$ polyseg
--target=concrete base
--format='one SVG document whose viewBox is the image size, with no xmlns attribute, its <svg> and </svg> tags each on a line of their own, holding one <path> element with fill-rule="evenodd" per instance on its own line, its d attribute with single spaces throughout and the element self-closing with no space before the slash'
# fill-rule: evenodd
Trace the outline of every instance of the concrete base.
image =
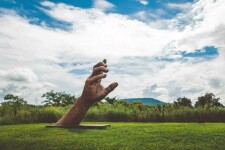
<svg viewBox="0 0 225 150">
<path fill-rule="evenodd" d="M 51 124 L 53 125 L 48 125 L 45 127 L 50 128 L 64 128 L 77 129 L 75 128 L 82 129 L 104 129 L 108 127 L 110 127 L 110 125 L 108 124 L 82 124 L 69 127 L 59 126 L 61 125 Z"/>
</svg>

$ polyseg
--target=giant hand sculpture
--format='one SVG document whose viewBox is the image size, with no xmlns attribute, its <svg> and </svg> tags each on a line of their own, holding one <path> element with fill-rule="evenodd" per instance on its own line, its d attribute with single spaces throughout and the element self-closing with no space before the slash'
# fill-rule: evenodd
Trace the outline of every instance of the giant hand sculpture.
<svg viewBox="0 0 225 150">
<path fill-rule="evenodd" d="M 108 71 L 106 63 L 106 59 L 104 59 L 103 62 L 100 62 L 96 64 L 93 68 L 93 72 L 92 73 L 86 80 L 84 88 L 82 94 L 77 100 L 70 110 L 61 118 L 60 118 L 56 124 L 62 126 L 66 127 L 70 127 L 76 125 L 78 125 L 81 121 L 90 107 L 96 102 L 100 101 L 101 100 L 105 97 L 111 92 L 118 86 L 118 83 L 115 82 L 111 84 L 106 88 L 101 85 L 101 80 L 106 77 L 106 74 Z"/>
</svg>

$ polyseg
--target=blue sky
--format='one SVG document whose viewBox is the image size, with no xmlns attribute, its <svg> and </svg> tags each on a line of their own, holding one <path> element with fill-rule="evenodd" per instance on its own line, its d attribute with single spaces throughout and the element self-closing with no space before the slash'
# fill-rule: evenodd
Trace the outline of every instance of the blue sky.
<svg viewBox="0 0 225 150">
<path fill-rule="evenodd" d="M 153 14 L 156 14 L 158 18 L 154 18 L 150 17 L 147 19 L 155 19 L 153 20 L 160 18 L 166 19 L 170 19 L 174 17 L 183 11 L 182 9 L 176 9 L 166 6 L 169 4 L 178 4 L 193 3 L 193 0 L 165 0 L 145 1 L 148 3 L 144 5 L 137 0 L 111 0 L 107 2 L 109 2 L 115 6 L 117 7 L 110 9 L 105 12 L 110 13 L 117 13 L 130 16 L 130 17 L 134 17 L 133 14 L 139 11 L 146 11 Z M 22 16 L 29 18 L 33 21 L 29 22 L 40 24 L 42 22 L 40 21 L 45 21 L 50 27 L 64 29 L 69 29 L 68 27 L 64 27 L 70 25 L 63 22 L 61 22 L 52 18 L 39 9 L 41 7 L 43 7 L 40 2 L 42 1 L 33 0 L 27 1 L 18 0 L 20 1 L 8 0 L 2 0 L 0 7 L 6 8 L 8 9 L 12 9 Z M 63 3 L 76 7 L 87 9 L 93 8 L 94 2 L 93 0 L 75 1 L 66 0 L 62 1 L 55 0 L 50 2 L 59 3 Z M 159 12 L 159 10 L 163 10 L 163 12 Z"/>
<path fill-rule="evenodd" d="M 135 13 L 133 12 L 142 11 L 146 11 L 150 10 L 153 11 L 159 9 L 163 9 L 167 12 L 168 12 L 167 16 L 163 17 L 169 18 L 174 17 L 176 14 L 181 12 L 181 10 L 175 9 L 174 10 L 170 9 L 165 5 L 170 3 L 174 4 L 178 4 L 191 3 L 195 2 L 192 0 L 160 0 L 148 1 L 146 0 L 147 4 L 145 5 L 144 5 L 137 0 L 122 0 L 124 1 L 116 0 L 111 0 L 107 1 L 109 2 L 116 6 L 117 7 L 111 10 L 108 10 L 108 12 L 112 12 L 117 13 L 128 15 Z M 41 7 L 40 2 L 42 1 L 33 0 L 27 1 L 23 1 L 17 0 L 19 1 L 9 0 L 2 0 L 1 5 L 1 7 L 17 10 L 20 13 L 24 15 L 32 16 L 36 14 L 38 18 L 39 17 L 42 18 L 43 13 L 39 11 L 37 7 Z M 92 8 L 95 1 L 91 0 L 77 1 L 63 0 L 63 1 L 56 0 L 50 2 L 59 3 L 64 3 L 73 6 L 83 8 Z"/>
<path fill-rule="evenodd" d="M 107 79 L 103 81 L 104 86 L 114 81 L 119 82 L 119 87 L 109 96 L 118 96 L 119 98 L 138 97 L 152 97 L 166 102 L 170 102 L 179 97 L 185 96 L 190 98 L 194 101 L 200 96 L 208 92 L 212 92 L 222 98 L 225 98 L 225 81 L 223 68 L 225 63 L 224 50 L 224 23 L 225 8 L 224 1 L 220 0 L 216 1 L 210 0 L 157 0 L 153 1 L 143 0 L 94 0 L 72 1 L 67 0 L 59 1 L 41 1 L 33 0 L 27 1 L 17 0 L 0 0 L 0 57 L 1 61 L 0 68 L 0 80 L 2 84 L 0 87 L 0 98 L 8 93 L 12 93 L 25 97 L 30 103 L 40 103 L 40 95 L 52 89 L 59 91 L 65 91 L 78 96 L 81 92 L 85 78 L 90 74 L 93 65 L 104 58 L 108 59 L 110 72 Z"/>
</svg>

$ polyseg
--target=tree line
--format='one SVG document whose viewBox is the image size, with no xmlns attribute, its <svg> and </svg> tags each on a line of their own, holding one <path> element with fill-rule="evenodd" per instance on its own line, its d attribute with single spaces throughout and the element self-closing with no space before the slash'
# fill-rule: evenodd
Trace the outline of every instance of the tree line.
<svg viewBox="0 0 225 150">
<path fill-rule="evenodd" d="M 198 97 L 198 98 L 194 105 L 192 103 L 191 99 L 184 97 L 180 97 L 176 100 L 170 105 L 174 105 L 176 107 L 182 107 L 180 106 L 187 107 L 191 107 L 189 108 L 196 107 L 209 107 L 207 108 L 214 107 L 225 107 L 219 102 L 220 98 L 218 98 L 212 93 L 207 93 L 203 96 Z M 44 100 L 41 102 L 46 106 L 60 106 L 64 107 L 68 105 L 74 104 L 77 99 L 78 98 L 74 95 L 68 94 L 64 92 L 56 92 L 53 90 L 50 91 L 46 93 L 41 96 Z M 20 105 L 24 105 L 28 103 L 24 99 L 24 98 L 17 96 L 12 95 L 14 94 L 8 94 L 4 96 L 4 102 L 1 104 L 14 105 L 16 106 L 14 107 L 19 107 Z M 109 104 L 113 104 L 117 101 L 119 101 L 119 99 L 115 97 L 109 98 L 111 97 L 105 97 L 104 100 Z"/>
<path fill-rule="evenodd" d="M 194 107 L 209 107 L 207 108 L 214 107 L 225 107 L 219 102 L 220 98 L 216 98 L 216 96 L 212 93 L 207 93 L 203 96 L 198 97 L 198 99 L 194 105 Z M 175 102 L 174 100 L 174 105 L 177 107 L 182 106 L 189 107 L 193 107 L 192 104 L 192 103 L 191 99 L 189 99 L 185 97 L 181 98 L 178 98 Z"/>
<path fill-rule="evenodd" d="M 106 97 L 104 102 L 101 101 L 94 104 L 89 110 L 84 119 L 86 121 L 121 121 L 154 122 L 225 122 L 225 110 L 224 106 L 220 102 L 220 98 L 218 98 L 212 93 L 206 93 L 205 95 L 198 97 L 197 101 L 193 105 L 191 99 L 184 97 L 177 98 L 173 103 L 166 103 L 162 105 L 144 105 L 139 101 L 131 103 L 121 100 L 115 97 Z M 27 103 L 22 97 L 16 96 L 12 94 L 8 94 L 4 97 L 4 101 L 1 103 L 0 110 L 0 124 L 30 123 L 37 122 L 54 122 L 58 120 L 71 106 L 77 100 L 76 96 L 62 92 L 56 92 L 52 90 L 42 95 L 43 101 L 42 100 L 43 105 L 32 105 Z"/>
</svg>

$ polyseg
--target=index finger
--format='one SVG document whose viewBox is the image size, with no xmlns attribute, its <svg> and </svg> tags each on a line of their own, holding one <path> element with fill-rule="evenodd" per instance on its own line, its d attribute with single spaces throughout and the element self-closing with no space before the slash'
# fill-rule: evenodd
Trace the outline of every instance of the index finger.
<svg viewBox="0 0 225 150">
<path fill-rule="evenodd" d="M 93 66 L 93 69 L 97 67 L 98 67 L 102 66 L 107 67 L 106 63 L 106 59 L 105 59 L 101 62 L 100 62 Z"/>
</svg>

